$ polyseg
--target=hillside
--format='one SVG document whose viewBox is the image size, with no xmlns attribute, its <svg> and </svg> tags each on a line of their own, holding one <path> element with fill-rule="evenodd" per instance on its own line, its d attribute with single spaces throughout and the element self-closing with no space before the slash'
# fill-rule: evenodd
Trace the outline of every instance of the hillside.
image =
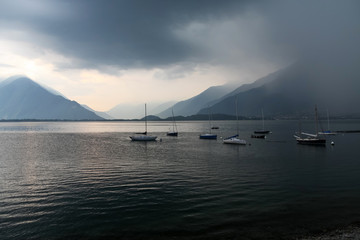
<svg viewBox="0 0 360 240">
<path fill-rule="evenodd" d="M 144 103 L 140 104 L 122 103 L 124 104 L 119 104 L 114 107 L 106 112 L 106 114 L 110 115 L 113 119 L 139 119 L 144 117 Z M 156 103 L 147 103 L 147 114 L 150 115 L 157 115 L 153 113 L 157 113 L 162 111 L 170 106 L 171 106 L 175 103 L 173 102 L 167 102 L 160 104 L 160 105 Z"/>
<path fill-rule="evenodd" d="M 214 86 L 207 89 L 198 95 L 186 100 L 177 103 L 171 107 L 162 112 L 156 115 L 162 118 L 166 118 L 172 115 L 172 108 L 175 115 L 188 116 L 196 114 L 198 111 L 207 106 L 210 102 L 220 98 L 234 89 L 233 85 L 224 85 L 222 86 Z"/>
<path fill-rule="evenodd" d="M 266 116 L 297 116 L 313 114 L 314 105 L 317 104 L 320 113 L 328 110 L 333 115 L 358 114 L 360 111 L 356 106 L 360 103 L 360 71 L 355 65 L 345 65 L 337 64 L 339 61 L 327 61 L 322 62 L 317 59 L 312 59 L 294 64 L 281 71 L 272 81 L 261 86 L 226 97 L 214 104 L 211 108 L 212 113 L 230 114 L 234 114 L 235 110 L 235 95 L 238 95 L 238 110 L 240 115 L 247 116 L 260 116 L 262 108 Z M 204 114 L 208 112 L 207 107 L 198 112 L 198 114 Z"/>
<path fill-rule="evenodd" d="M 92 112 L 84 108 L 75 101 L 71 101 L 59 95 L 54 94 L 30 79 L 25 77 L 20 77 L 4 80 L 0 85 L 0 119 L 24 119 L 73 120 L 100 120 L 104 119 Z"/>
</svg>

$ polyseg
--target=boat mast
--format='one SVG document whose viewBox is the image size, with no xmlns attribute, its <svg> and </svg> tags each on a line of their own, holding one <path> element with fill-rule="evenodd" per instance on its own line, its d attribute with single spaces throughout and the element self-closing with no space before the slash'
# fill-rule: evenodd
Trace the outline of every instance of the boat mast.
<svg viewBox="0 0 360 240">
<path fill-rule="evenodd" d="M 262 111 L 262 119 L 263 131 L 265 129 L 264 126 L 264 119 L 263 108 Z"/>
<path fill-rule="evenodd" d="M 237 135 L 239 135 L 239 128 L 238 113 L 238 97 L 236 94 L 235 102 L 236 114 L 237 128 Z"/>
<path fill-rule="evenodd" d="M 317 105 L 315 105 L 315 115 L 316 129 L 316 134 L 315 134 L 317 137 L 318 133 L 318 120 L 317 109 Z"/>
<path fill-rule="evenodd" d="M 209 125 L 210 135 L 211 133 L 211 110 L 209 105 Z"/>
<path fill-rule="evenodd" d="M 330 131 L 329 118 L 329 112 L 327 108 L 327 121 L 328 129 L 326 130 Z"/>
<path fill-rule="evenodd" d="M 177 128 L 174 115 L 173 109 L 172 107 L 172 111 L 173 125 L 173 132 L 175 132 L 175 128 L 177 133 Z"/>
<path fill-rule="evenodd" d="M 147 107 L 145 102 L 145 136 L 147 133 Z"/>
</svg>

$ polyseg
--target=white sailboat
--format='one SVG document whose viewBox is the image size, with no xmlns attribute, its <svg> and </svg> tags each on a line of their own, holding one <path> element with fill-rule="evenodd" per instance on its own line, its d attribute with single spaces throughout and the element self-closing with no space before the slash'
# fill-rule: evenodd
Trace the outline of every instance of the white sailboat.
<svg viewBox="0 0 360 240">
<path fill-rule="evenodd" d="M 316 130 L 316 134 L 304 133 L 306 132 L 299 131 L 301 132 L 297 135 L 294 135 L 294 136 L 296 140 L 299 144 L 308 145 L 318 145 L 322 146 L 326 145 L 326 139 L 320 138 L 318 135 L 318 119 L 317 110 L 317 106 L 315 106 L 315 118 Z"/>
<path fill-rule="evenodd" d="M 145 106 L 145 132 L 141 133 L 136 133 L 140 135 L 136 135 L 130 136 L 130 139 L 133 141 L 155 141 L 157 137 L 158 136 L 151 136 L 147 135 L 147 114 L 146 103 Z"/>
<path fill-rule="evenodd" d="M 173 127 L 172 131 L 167 132 L 167 136 L 178 136 L 178 132 L 175 119 L 173 109 L 172 110 L 173 126 Z"/>
<path fill-rule="evenodd" d="M 317 133 L 320 135 L 336 135 L 336 132 L 331 131 L 330 128 L 329 113 L 328 109 L 327 111 L 327 130 L 325 131 L 321 131 Z"/>
<path fill-rule="evenodd" d="M 233 136 L 231 136 L 227 138 L 223 139 L 223 143 L 226 144 L 233 144 L 242 145 L 246 145 L 246 140 L 238 138 L 239 134 L 239 125 L 238 116 L 237 97 L 236 95 L 235 105 L 236 113 L 237 129 L 237 134 Z"/>
</svg>

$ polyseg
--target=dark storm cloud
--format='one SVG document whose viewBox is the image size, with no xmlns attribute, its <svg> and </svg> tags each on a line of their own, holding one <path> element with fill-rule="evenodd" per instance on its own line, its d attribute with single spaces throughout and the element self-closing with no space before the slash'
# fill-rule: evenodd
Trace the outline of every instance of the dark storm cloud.
<svg viewBox="0 0 360 240">
<path fill-rule="evenodd" d="M 234 53 L 241 52 L 230 61 L 245 62 L 250 55 L 257 55 L 257 59 L 261 58 L 274 61 L 282 56 L 298 57 L 303 55 L 335 49 L 340 52 L 358 50 L 360 5 L 357 1 L 216 1 L 179 1 L 157 0 L 102 1 L 85 0 L 81 1 L 11 1 L 0 4 L 0 28 L 20 29 L 28 32 L 28 39 L 48 48 L 52 48 L 64 55 L 78 59 L 76 67 L 98 68 L 102 66 L 113 66 L 122 68 L 163 66 L 181 62 L 207 62 L 217 58 L 222 61 Z M 185 37 L 179 37 L 179 32 L 185 35 L 190 33 L 183 30 L 192 23 L 197 22 L 207 26 L 206 30 L 210 32 L 215 29 L 211 24 L 234 21 L 233 29 L 218 34 L 213 32 L 209 35 L 199 36 L 196 44 Z M 260 18 L 263 22 L 262 28 L 257 29 L 256 22 Z M 222 39 L 231 38 L 233 42 L 221 41 Z M 241 30 L 236 28 L 241 21 Z M 46 36 L 46 40 L 42 40 L 40 36 Z M 212 51 L 215 47 L 218 51 Z M 246 36 L 253 34 L 253 37 Z"/>
<path fill-rule="evenodd" d="M 360 2 L 355 0 L 335 1 L 334 0 L 324 1 L 319 0 L 317 1 L 282 1 L 281 4 L 264 4 L 260 10 L 271 22 L 271 27 L 269 36 L 273 42 L 283 46 L 287 46 L 299 54 L 312 55 L 319 53 L 323 54 L 326 52 L 333 54 L 333 49 L 339 53 L 345 51 L 349 53 L 348 50 L 355 51 L 359 50 L 358 44 L 360 39 Z"/>
<path fill-rule="evenodd" d="M 79 49 L 76 53 L 84 59 L 96 59 L 96 63 L 114 65 L 140 67 L 164 65 L 186 60 L 190 57 L 195 58 L 201 58 L 200 52 L 178 38 L 174 34 L 174 29 L 181 27 L 196 19 L 204 20 L 212 18 L 220 18 L 225 17 L 228 12 L 231 13 L 231 6 L 237 5 L 231 1 L 223 3 L 216 1 L 164 1 L 94 1 L 77 3 L 76 7 L 78 14 L 79 21 L 75 22 L 79 25 L 72 27 L 72 22 L 68 22 L 65 35 L 65 41 L 58 44 L 66 43 L 61 47 L 64 51 L 69 45 Z M 52 31 L 51 27 L 46 31 Z M 55 30 L 53 34 L 58 34 Z"/>
<path fill-rule="evenodd" d="M 181 61 L 191 56 L 196 56 L 196 49 L 192 49 L 187 44 L 176 38 L 173 33 L 174 29 L 196 19 L 223 18 L 232 13 L 234 8 L 240 10 L 238 1 L 180 1 L 154 0 L 148 1 L 144 0 L 114 1 L 43 1 L 48 5 L 54 4 L 55 9 L 50 7 L 41 10 L 32 9 L 28 12 L 23 8 L 21 0 L 18 5 L 6 4 L 0 11 L 2 21 L 14 28 L 31 29 L 37 33 L 45 34 L 51 38 L 52 42 L 45 42 L 52 48 L 68 56 L 75 56 L 91 67 L 98 65 L 143 66 L 150 66 L 161 65 Z M 50 12 L 47 14 L 43 11 L 59 12 L 55 15 L 65 14 L 63 18 L 57 16 L 52 17 Z"/>
</svg>

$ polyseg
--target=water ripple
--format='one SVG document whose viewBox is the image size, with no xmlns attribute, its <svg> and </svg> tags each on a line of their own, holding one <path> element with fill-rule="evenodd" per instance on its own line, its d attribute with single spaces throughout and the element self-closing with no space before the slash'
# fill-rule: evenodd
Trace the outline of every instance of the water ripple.
<svg viewBox="0 0 360 240">
<path fill-rule="evenodd" d="M 334 150 L 298 148 L 291 140 L 280 145 L 261 141 L 253 141 L 250 147 L 228 146 L 216 141 L 200 141 L 193 132 L 184 133 L 176 139 L 168 139 L 148 144 L 130 142 L 127 133 L 105 132 L 97 133 L 35 132 L 5 133 L 0 136 L 0 153 L 0 228 L 3 239 L 102 239 L 106 238 L 121 239 L 163 239 L 234 239 L 238 238 L 259 239 L 275 236 L 284 236 L 298 230 L 297 226 L 311 230 L 322 229 L 323 223 L 342 224 L 358 219 L 360 194 L 358 182 L 360 166 L 356 143 L 360 140 L 355 135 L 348 139 L 340 139 Z M 287 134 L 279 135 L 274 131 L 274 137 L 285 138 Z M 285 131 L 279 124 L 277 131 Z"/>
</svg>

